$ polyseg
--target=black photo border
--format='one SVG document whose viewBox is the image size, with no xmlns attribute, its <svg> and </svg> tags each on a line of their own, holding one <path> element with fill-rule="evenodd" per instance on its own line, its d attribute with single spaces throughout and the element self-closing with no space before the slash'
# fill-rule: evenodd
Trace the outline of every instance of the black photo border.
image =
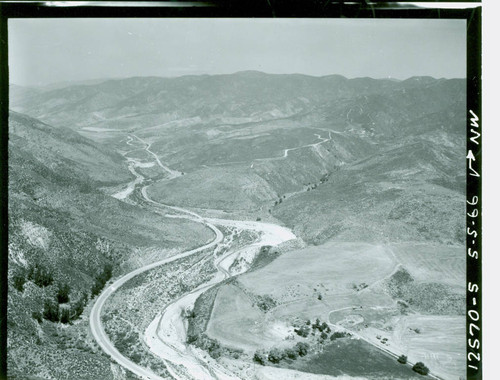
<svg viewBox="0 0 500 380">
<path fill-rule="evenodd" d="M 158 18 L 184 17 L 221 18 L 229 17 L 244 18 L 396 18 L 465 19 L 467 24 L 467 146 L 463 156 L 463 163 L 466 167 L 466 264 L 467 268 L 466 283 L 466 363 L 468 380 L 482 380 L 482 165 L 481 156 L 482 150 L 481 61 L 482 38 L 481 34 L 482 12 L 481 2 L 476 0 L 447 2 L 426 0 L 417 3 L 393 1 L 389 2 L 360 0 L 350 1 L 310 0 L 242 0 L 238 1 L 224 0 L 210 0 L 203 2 L 181 2 L 97 1 L 79 2 L 75 5 L 71 2 L 11 1 L 0 1 L 0 189 L 0 212 L 1 216 L 0 239 L 1 246 L 0 259 L 0 379 L 7 378 L 7 306 L 8 288 L 7 284 L 8 264 L 8 122 L 9 107 L 8 98 L 9 85 L 8 48 L 8 20 L 19 18 Z"/>
</svg>

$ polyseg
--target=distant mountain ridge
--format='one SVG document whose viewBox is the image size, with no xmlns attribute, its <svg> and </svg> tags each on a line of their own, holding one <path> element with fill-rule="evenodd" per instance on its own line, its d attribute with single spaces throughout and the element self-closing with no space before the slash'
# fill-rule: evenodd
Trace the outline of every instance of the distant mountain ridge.
<svg viewBox="0 0 500 380">
<path fill-rule="evenodd" d="M 256 71 L 244 71 L 233 74 L 215 75 L 191 75 L 172 78 L 148 77 L 135 77 L 124 79 L 114 79 L 95 84 L 69 86 L 52 90 L 11 97 L 11 108 L 17 111 L 26 113 L 56 126 L 65 126 L 74 129 L 99 123 L 105 120 L 129 118 L 146 113 L 156 115 L 159 121 L 168 121 L 197 116 L 214 119 L 227 117 L 246 118 L 253 120 L 268 120 L 273 118 L 273 112 L 285 116 L 301 114 L 350 99 L 378 94 L 401 104 L 405 99 L 417 96 L 424 90 L 431 91 L 434 86 L 438 92 L 455 92 L 456 86 L 465 87 L 465 79 L 436 79 L 428 77 L 415 77 L 402 81 L 387 79 L 360 78 L 348 79 L 339 75 L 330 75 L 317 77 L 300 74 L 267 74 Z M 429 97 L 427 108 L 436 108 L 436 98 Z M 440 104 L 448 99 L 439 97 Z"/>
</svg>

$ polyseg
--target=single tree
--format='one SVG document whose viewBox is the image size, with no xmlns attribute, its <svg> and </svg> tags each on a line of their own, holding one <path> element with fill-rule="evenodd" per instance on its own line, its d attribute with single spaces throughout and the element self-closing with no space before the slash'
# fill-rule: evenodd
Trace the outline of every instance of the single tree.
<svg viewBox="0 0 500 380">
<path fill-rule="evenodd" d="M 264 365 L 265 365 L 266 356 L 263 352 L 259 350 L 254 353 L 253 361 L 259 364 Z"/>
<path fill-rule="evenodd" d="M 429 368 L 427 368 L 422 362 L 418 362 L 412 367 L 413 371 L 423 375 L 427 375 L 429 372 Z"/>
<path fill-rule="evenodd" d="M 402 364 L 406 364 L 407 362 L 407 356 L 405 355 L 400 355 L 397 360 L 398 360 L 398 362 Z"/>
</svg>

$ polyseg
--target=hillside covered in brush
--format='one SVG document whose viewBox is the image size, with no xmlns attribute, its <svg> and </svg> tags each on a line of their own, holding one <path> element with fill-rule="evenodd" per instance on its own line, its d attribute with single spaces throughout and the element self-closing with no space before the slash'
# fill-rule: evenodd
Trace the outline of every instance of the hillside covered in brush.
<svg viewBox="0 0 500 380">
<path fill-rule="evenodd" d="M 8 337 L 9 372 L 22 378 L 30 374 L 46 378 L 78 378 L 81 374 L 89 378 L 109 378 L 111 369 L 107 360 L 96 348 L 88 336 L 86 320 L 91 298 L 100 292 L 99 283 L 148 262 L 197 245 L 211 237 L 211 233 L 198 224 L 181 220 L 173 221 L 139 207 L 121 202 L 99 191 L 100 186 L 121 183 L 131 178 L 121 156 L 64 127 L 55 128 L 25 115 L 11 112 L 9 128 L 9 287 Z M 55 322 L 60 320 L 75 323 L 66 330 Z M 185 238 L 185 231 L 190 231 L 190 239 Z"/>
</svg>

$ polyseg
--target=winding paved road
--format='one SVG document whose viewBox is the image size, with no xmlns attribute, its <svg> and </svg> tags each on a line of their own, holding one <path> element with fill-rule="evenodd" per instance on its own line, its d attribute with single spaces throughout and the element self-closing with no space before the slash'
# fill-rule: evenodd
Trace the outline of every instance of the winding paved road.
<svg viewBox="0 0 500 380">
<path fill-rule="evenodd" d="M 164 378 L 158 376 L 148 369 L 141 367 L 124 356 L 115 348 L 106 333 L 100 317 L 103 306 L 107 299 L 121 286 L 134 277 L 149 270 L 164 264 L 169 263 L 182 258 L 187 257 L 196 253 L 215 246 L 222 241 L 224 236 L 220 230 L 212 224 L 207 222 L 202 222 L 208 227 L 213 230 L 216 236 L 213 241 L 205 245 L 176 255 L 154 263 L 145 266 L 137 269 L 119 278 L 104 290 L 97 299 L 91 311 L 89 323 L 91 331 L 96 341 L 106 353 L 112 357 L 116 362 L 137 375 L 147 379 L 159 380 Z M 192 219 L 190 216 L 184 218 Z"/>
</svg>

